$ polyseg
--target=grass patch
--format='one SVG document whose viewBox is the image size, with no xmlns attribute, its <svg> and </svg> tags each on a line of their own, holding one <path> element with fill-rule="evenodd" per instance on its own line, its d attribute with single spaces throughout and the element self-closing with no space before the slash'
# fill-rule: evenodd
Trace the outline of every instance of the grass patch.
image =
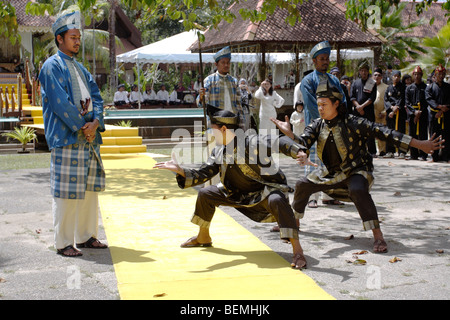
<svg viewBox="0 0 450 320">
<path fill-rule="evenodd" d="M 29 169 L 46 168 L 50 168 L 50 153 L 31 153 L 29 154 L 10 154 L 0 155 L 0 170 L 6 170 Z"/>
</svg>

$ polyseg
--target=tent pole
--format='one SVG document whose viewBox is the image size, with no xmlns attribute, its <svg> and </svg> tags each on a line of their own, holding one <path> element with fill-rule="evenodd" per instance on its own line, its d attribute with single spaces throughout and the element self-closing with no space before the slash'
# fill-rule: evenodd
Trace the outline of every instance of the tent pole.
<svg viewBox="0 0 450 320">
<path fill-rule="evenodd" d="M 204 95 L 203 95 L 200 100 L 201 103 L 203 108 L 204 126 L 204 132 L 206 148 L 207 154 L 207 158 L 209 155 L 208 131 L 207 118 L 207 107 L 205 101 Z M 199 58 L 199 62 L 200 64 L 199 69 L 201 80 L 201 86 L 203 89 L 204 85 L 203 69 L 202 58 L 201 43 L 200 36 L 200 32 L 198 30 L 198 38 Z"/>
<path fill-rule="evenodd" d="M 138 91 L 139 95 L 138 98 L 140 95 L 141 91 L 140 86 L 140 67 L 139 60 L 137 60 L 137 64 L 135 65 L 137 65 L 138 81 Z M 141 104 L 140 97 L 138 100 L 138 104 L 140 110 L 141 108 Z"/>
<path fill-rule="evenodd" d="M 203 74 L 202 55 L 200 39 L 200 37 L 198 38 L 199 54 L 199 64 L 200 62 L 199 70 L 201 79 L 201 85 L 203 89 L 203 83 L 204 79 Z M 204 127 L 205 133 L 206 135 L 207 127 L 207 117 L 206 106 L 204 98 L 204 96 L 202 96 L 200 102 L 202 103 L 204 116 Z"/>
</svg>

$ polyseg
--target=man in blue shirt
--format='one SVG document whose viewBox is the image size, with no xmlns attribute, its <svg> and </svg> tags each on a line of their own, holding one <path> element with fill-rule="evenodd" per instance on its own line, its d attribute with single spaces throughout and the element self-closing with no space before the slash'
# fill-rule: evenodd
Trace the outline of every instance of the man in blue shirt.
<svg viewBox="0 0 450 320">
<path fill-rule="evenodd" d="M 345 96 L 340 85 L 340 81 L 333 75 L 327 72 L 330 62 L 331 47 L 328 41 L 324 41 L 315 45 L 312 49 L 310 53 L 315 69 L 315 70 L 302 79 L 300 89 L 303 97 L 305 114 L 305 125 L 307 126 L 315 119 L 321 117 L 318 110 L 316 93 L 319 83 L 323 80 L 327 80 L 336 87 L 338 87 L 343 96 L 343 105 L 347 104 Z M 313 163 L 321 163 L 317 156 L 316 149 L 316 144 L 310 150 L 310 158 Z M 341 204 L 340 202 L 325 195 L 322 201 L 325 204 Z M 317 207 L 317 195 L 313 195 L 309 204 L 309 207 Z M 314 170 L 314 166 L 305 166 L 305 176 Z"/>
<path fill-rule="evenodd" d="M 327 72 L 330 62 L 329 58 L 331 51 L 331 47 L 328 41 L 323 41 L 314 46 L 310 53 L 315 69 L 315 70 L 302 79 L 301 86 L 301 90 L 305 106 L 305 121 L 307 126 L 312 120 L 320 117 L 318 110 L 317 104 L 316 91 L 319 84 L 322 79 L 328 79 L 333 84 L 340 88 L 340 81 L 334 76 Z M 346 104 L 345 94 L 343 103 Z M 341 89 L 343 95 L 344 93 Z"/>
<path fill-rule="evenodd" d="M 105 174 L 100 154 L 100 146 L 102 139 L 100 132 L 105 131 L 103 117 L 103 102 L 98 88 L 93 78 L 87 70 L 74 59 L 80 48 L 80 12 L 74 12 L 58 18 L 52 27 L 58 52 L 45 62 L 39 75 L 41 86 L 45 132 L 45 136 L 51 153 L 51 192 L 53 196 L 53 213 L 55 232 L 55 245 L 58 254 L 71 257 L 82 255 L 81 251 L 74 247 L 75 242 L 78 248 L 90 247 L 95 248 L 106 248 L 107 246 L 96 239 L 98 228 L 98 192 L 103 191 L 105 187 Z"/>
</svg>

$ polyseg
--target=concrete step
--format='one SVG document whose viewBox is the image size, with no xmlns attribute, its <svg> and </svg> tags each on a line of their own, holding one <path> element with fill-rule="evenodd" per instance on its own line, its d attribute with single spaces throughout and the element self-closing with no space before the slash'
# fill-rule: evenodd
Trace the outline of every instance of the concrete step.
<svg viewBox="0 0 450 320">
<path fill-rule="evenodd" d="M 176 140 L 169 138 L 159 138 L 155 139 L 143 139 L 142 143 L 147 146 L 151 148 L 168 148 L 178 146 L 195 146 L 200 145 L 205 146 L 206 144 L 198 140 L 198 137 L 194 142 L 194 139 L 190 139 L 186 138 L 182 140 Z"/>
<path fill-rule="evenodd" d="M 117 145 L 121 146 L 126 145 L 142 145 L 142 137 L 138 136 L 129 136 L 125 137 L 102 137 L 103 143 L 103 145 Z"/>
<path fill-rule="evenodd" d="M 135 127 L 121 127 L 117 126 L 105 125 L 106 131 L 102 133 L 102 137 L 119 137 L 138 136 L 139 134 L 139 128 Z"/>
<path fill-rule="evenodd" d="M 100 149 L 101 154 L 113 154 L 132 153 L 144 153 L 147 151 L 147 147 L 144 145 L 102 145 L 101 144 Z"/>
</svg>

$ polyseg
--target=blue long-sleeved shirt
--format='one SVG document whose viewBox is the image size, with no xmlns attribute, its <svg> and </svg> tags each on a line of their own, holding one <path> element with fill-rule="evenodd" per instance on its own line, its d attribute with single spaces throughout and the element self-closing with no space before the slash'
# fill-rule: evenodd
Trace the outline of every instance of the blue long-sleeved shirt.
<svg viewBox="0 0 450 320">
<path fill-rule="evenodd" d="M 41 84 L 41 90 L 45 131 L 45 136 L 50 150 L 56 147 L 61 147 L 73 144 L 77 142 L 79 137 L 79 130 L 87 123 L 96 119 L 100 122 L 93 144 L 102 144 L 101 132 L 105 131 L 103 115 L 103 100 L 100 94 L 98 87 L 90 73 L 79 63 L 69 56 L 58 50 L 58 53 L 47 59 L 42 68 L 39 75 L 39 79 Z M 85 82 L 90 95 L 93 107 L 92 111 L 83 116 L 74 101 L 71 76 L 67 64 L 72 62 L 76 65 L 77 69 L 81 71 L 80 76 L 85 78 Z"/>
<path fill-rule="evenodd" d="M 320 117 L 317 104 L 316 91 L 321 79 L 328 77 L 328 81 L 337 88 L 338 88 L 341 93 L 343 97 L 342 103 L 346 104 L 347 103 L 345 95 L 341 87 L 339 80 L 335 76 L 328 73 L 322 73 L 316 70 L 302 79 L 301 83 L 300 88 L 303 98 L 305 113 L 305 124 L 308 125 L 313 120 Z"/>
</svg>

